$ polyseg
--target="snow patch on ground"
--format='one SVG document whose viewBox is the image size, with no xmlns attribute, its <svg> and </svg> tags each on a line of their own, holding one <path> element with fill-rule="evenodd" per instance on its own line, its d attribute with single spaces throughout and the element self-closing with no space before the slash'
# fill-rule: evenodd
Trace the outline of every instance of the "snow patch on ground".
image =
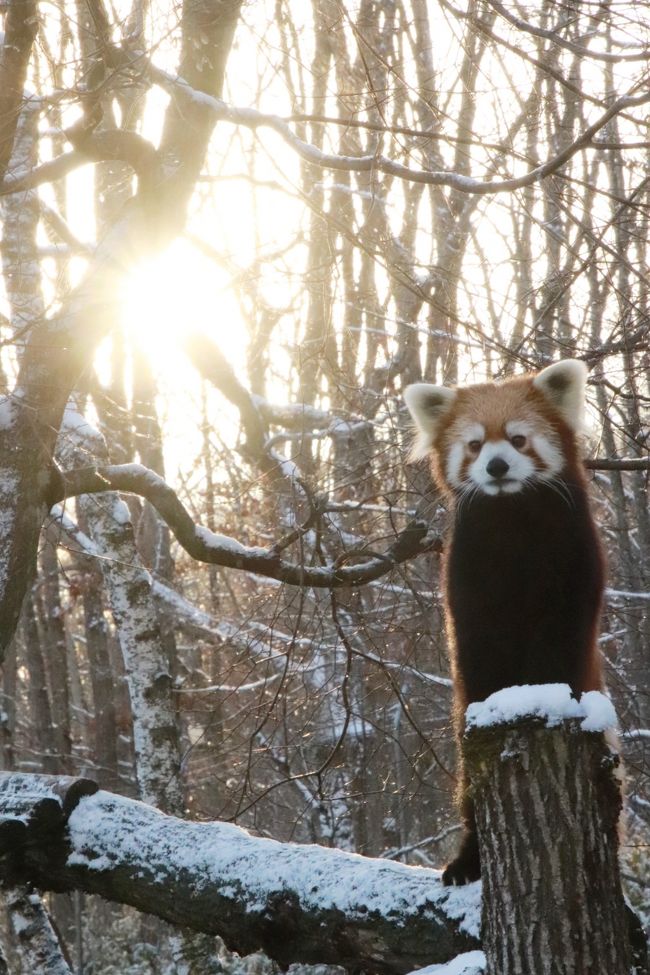
<svg viewBox="0 0 650 975">
<path fill-rule="evenodd" d="M 567 719 L 581 719 L 581 728 L 585 731 L 600 732 L 617 727 L 617 718 L 613 705 L 606 695 L 597 691 L 584 692 L 579 700 L 575 699 L 568 684 L 515 685 L 496 692 L 483 701 L 470 704 L 466 712 L 466 728 L 483 728 L 507 723 L 528 717 L 540 718 L 550 727 L 555 726 Z"/>
<path fill-rule="evenodd" d="M 441 965 L 431 965 L 411 973 L 411 975 L 484 975 L 486 964 L 486 958 L 484 952 L 478 950 L 462 954 L 457 956 L 449 962 Z"/>
</svg>

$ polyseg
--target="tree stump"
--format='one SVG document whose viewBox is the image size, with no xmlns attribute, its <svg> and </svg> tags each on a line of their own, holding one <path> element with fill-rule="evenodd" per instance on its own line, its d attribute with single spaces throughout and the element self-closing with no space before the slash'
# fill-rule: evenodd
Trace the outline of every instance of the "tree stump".
<svg viewBox="0 0 650 975">
<path fill-rule="evenodd" d="M 617 755 L 608 745 L 604 733 L 586 732 L 579 717 L 562 718 L 549 727 L 545 718 L 523 717 L 503 723 L 473 723 L 470 708 L 463 750 L 471 792 L 475 802 L 483 881 L 482 936 L 490 975 L 629 975 L 632 963 L 628 914 L 621 888 L 618 860 L 618 822 L 622 804 Z"/>
</svg>

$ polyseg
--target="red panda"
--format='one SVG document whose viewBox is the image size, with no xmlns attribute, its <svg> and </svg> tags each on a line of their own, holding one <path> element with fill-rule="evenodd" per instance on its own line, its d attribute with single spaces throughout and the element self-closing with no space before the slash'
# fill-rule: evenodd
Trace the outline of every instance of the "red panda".
<svg viewBox="0 0 650 975">
<path fill-rule="evenodd" d="M 417 429 L 414 457 L 430 456 L 435 481 L 453 500 L 453 520 L 444 561 L 445 606 L 451 658 L 457 736 L 462 736 L 466 706 L 510 685 L 567 682 L 575 694 L 604 688 L 597 643 L 598 627 L 604 584 L 604 559 L 588 500 L 586 480 L 578 449 L 578 434 L 581 427 L 587 369 L 580 361 L 564 360 L 533 375 L 467 387 L 447 388 L 422 383 L 408 386 L 403 395 Z M 479 878 L 480 866 L 473 807 L 464 783 L 462 765 L 459 769 L 459 790 L 465 831 L 458 855 L 444 868 L 444 884 L 462 884 Z"/>
</svg>

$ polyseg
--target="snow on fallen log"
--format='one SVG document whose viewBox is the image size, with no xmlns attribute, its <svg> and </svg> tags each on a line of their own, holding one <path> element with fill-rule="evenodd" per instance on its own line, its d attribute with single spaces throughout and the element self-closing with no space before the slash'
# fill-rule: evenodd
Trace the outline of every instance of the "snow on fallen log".
<svg viewBox="0 0 650 975">
<path fill-rule="evenodd" d="M 352 972 L 405 973 L 428 964 L 442 963 L 479 946 L 480 884 L 451 889 L 442 887 L 438 871 L 323 848 L 258 838 L 232 824 L 188 822 L 165 815 L 145 804 L 103 791 L 81 798 L 67 816 L 65 831 L 31 839 L 23 848 L 23 870 L 41 889 L 60 890 L 84 889 L 196 930 L 220 935 L 230 949 L 244 955 L 260 949 L 284 966 L 297 962 L 339 964 Z M 45 776 L 21 776 L 34 781 L 34 802 L 42 801 L 50 779 Z M 0 775 L 0 812 L 3 816 L 3 784 L 13 777 L 7 773 Z"/>
<path fill-rule="evenodd" d="M 0 773 L 0 876 L 6 885 L 20 882 L 24 869 L 24 853 L 29 844 L 36 850 L 42 843 L 49 847 L 61 842 L 69 815 L 83 796 L 93 795 L 99 788 L 93 780 L 66 776 L 41 776 L 18 773 Z"/>
<path fill-rule="evenodd" d="M 64 775 L 52 776 L 12 772 L 10 773 L 0 773 L 0 809 L 4 815 L 23 806 L 33 808 L 38 800 L 47 800 L 58 804 L 63 817 L 67 819 L 82 797 L 92 795 L 98 791 L 98 785 L 91 779 Z"/>
<path fill-rule="evenodd" d="M 411 975 L 484 975 L 486 963 L 485 955 L 482 951 L 476 950 L 458 956 L 448 963 L 441 965 L 431 965 L 410 974 Z"/>
</svg>

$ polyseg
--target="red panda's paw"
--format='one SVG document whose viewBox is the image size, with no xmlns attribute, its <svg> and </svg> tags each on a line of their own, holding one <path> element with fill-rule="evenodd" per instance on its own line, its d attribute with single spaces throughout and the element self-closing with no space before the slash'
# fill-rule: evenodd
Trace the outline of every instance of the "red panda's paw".
<svg viewBox="0 0 650 975">
<path fill-rule="evenodd" d="M 447 865 L 442 874 L 442 881 L 445 886 L 462 885 L 478 880 L 481 874 L 480 862 L 477 838 L 475 832 L 465 832 L 458 855 Z"/>
<path fill-rule="evenodd" d="M 442 874 L 442 881 L 445 886 L 455 886 L 464 885 L 480 879 L 480 865 L 469 864 L 462 862 L 458 857 L 447 865 Z"/>
</svg>

